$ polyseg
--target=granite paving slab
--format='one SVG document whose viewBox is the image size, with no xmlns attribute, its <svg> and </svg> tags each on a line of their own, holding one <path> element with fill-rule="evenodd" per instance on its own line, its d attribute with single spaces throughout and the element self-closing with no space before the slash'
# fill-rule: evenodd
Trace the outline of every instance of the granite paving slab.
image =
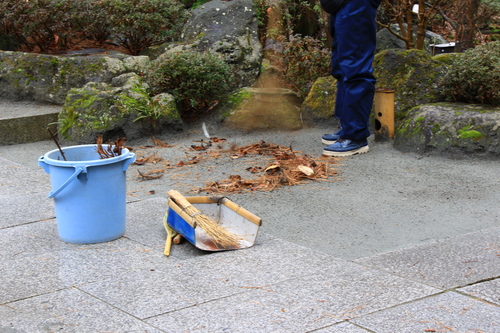
<svg viewBox="0 0 500 333">
<path fill-rule="evenodd" d="M 74 288 L 69 288 L 38 296 L 21 300 L 0 306 L 0 332 L 4 333 L 73 332 L 77 333 L 88 332 L 140 332 L 157 333 L 161 331 L 81 291 Z"/>
<path fill-rule="evenodd" d="M 0 229 L 3 228 L 54 218 L 55 214 L 53 200 L 48 199 L 45 193 L 34 194 L 21 196 L 0 196 L 0 207 L 8 207 L 8 209 L 0 209 Z"/>
<path fill-rule="evenodd" d="M 166 231 L 163 223 L 163 219 L 167 210 L 167 199 L 158 197 L 149 199 L 132 202 L 127 203 L 127 223 L 125 236 L 139 243 L 143 244 L 163 253 L 166 239 Z M 183 251 L 172 251 L 172 256 L 181 252 L 187 257 L 191 257 L 196 254 L 200 255 L 201 251 L 188 254 Z M 186 247 L 187 241 L 180 245 L 172 245 L 178 250 Z"/>
<path fill-rule="evenodd" d="M 165 264 L 163 255 L 133 241 L 123 238 L 111 242 L 95 244 L 74 244 L 66 243 L 58 239 L 55 220 L 49 220 L 0 230 L 0 253 L 2 257 L 0 264 L 1 275 L 0 292 L 0 303 L 9 302 L 50 292 L 68 287 L 128 274 L 135 271 L 152 269 L 159 264 Z"/>
<path fill-rule="evenodd" d="M 10 228 L 0 229 L 0 255 L 6 259 L 15 259 L 15 257 L 23 253 L 34 254 L 43 252 L 58 251 L 64 250 L 73 247 L 68 243 L 62 242 L 59 238 L 57 231 L 57 223 L 55 219 L 51 219 L 34 223 L 25 224 Z"/>
<path fill-rule="evenodd" d="M 0 198 L 18 196 L 28 194 L 43 193 L 48 194 L 51 188 L 49 176 L 44 173 L 42 169 L 38 170 L 31 169 L 19 164 L 0 157 Z"/>
<path fill-rule="evenodd" d="M 181 268 L 185 270 L 201 272 L 242 288 L 259 288 L 263 286 L 274 284 L 294 278 L 298 278 L 321 272 L 326 267 L 335 267 L 343 261 L 332 256 L 301 246 L 279 239 L 272 238 L 260 243 L 256 243 L 253 247 L 235 251 L 220 252 L 202 258 L 205 260 L 190 260 L 183 262 Z"/>
<path fill-rule="evenodd" d="M 500 332 L 500 308 L 455 292 L 445 292 L 445 293 L 377 312 L 360 318 L 353 319 L 352 322 L 366 328 L 378 333 L 405 333 L 428 332 L 492 333 Z"/>
<path fill-rule="evenodd" d="M 146 318 L 213 300 L 222 298 L 242 292 L 240 288 L 229 285 L 223 281 L 215 279 L 209 275 L 194 271 L 187 274 L 183 270 L 178 270 L 171 264 L 165 263 L 164 267 L 158 266 L 154 269 L 126 274 L 116 278 L 84 285 L 80 288 L 87 293 L 96 297 L 141 319 Z"/>
<path fill-rule="evenodd" d="M 146 320 L 149 323 L 161 329 L 167 329 L 173 332 L 180 331 L 184 327 L 189 327 L 200 332 L 308 332 L 338 323 L 379 310 L 417 299 L 440 291 L 439 290 L 385 273 L 369 269 L 356 264 L 344 261 L 323 264 L 321 271 L 310 271 L 309 275 L 252 288 L 242 288 L 243 292 L 235 295 L 160 315 Z"/>
<path fill-rule="evenodd" d="M 337 324 L 321 329 L 314 331 L 316 333 L 363 333 L 372 332 L 348 322 L 344 322 Z"/>
<path fill-rule="evenodd" d="M 318 253 L 309 249 L 295 246 L 287 242 L 272 239 L 263 244 L 247 249 L 211 253 L 185 260 L 180 260 L 170 257 L 165 257 L 165 264 L 157 268 L 152 272 L 144 271 L 114 279 L 87 284 L 81 288 L 91 294 L 129 312 L 140 318 L 146 318 L 167 312 L 254 289 L 311 274 L 323 265 L 335 265 L 339 260 L 330 256 Z"/>
<path fill-rule="evenodd" d="M 500 278 L 495 278 L 497 279 L 482 282 L 459 289 L 458 290 L 468 294 L 472 296 L 477 297 L 500 306 Z"/>
<path fill-rule="evenodd" d="M 409 248 L 378 255 L 372 257 L 356 260 L 356 262 L 372 267 L 379 268 L 397 275 L 416 280 L 443 289 L 462 287 L 482 280 L 500 276 L 500 228 L 497 227 L 457 237 L 451 238 Z"/>
<path fill-rule="evenodd" d="M 49 140 L 20 144 L 0 146 L 0 157 L 13 162 L 17 163 L 26 167 L 37 171 L 41 171 L 40 174 L 46 174 L 38 164 L 38 159 L 45 154 L 57 148 L 55 142 L 51 139 Z"/>
<path fill-rule="evenodd" d="M 203 185 L 206 165 L 166 173 L 161 181 L 142 182 L 137 177 L 138 166 L 130 166 L 127 197 L 127 230 L 123 238 L 110 242 L 90 245 L 70 244 L 60 240 L 57 233 L 57 219 L 50 215 L 54 201 L 44 198 L 51 188 L 49 176 L 35 163 L 39 156 L 54 148 L 52 142 L 0 147 L 0 333 L 61 331 L 78 332 L 185 332 L 303 332 L 388 333 L 437 331 L 476 332 L 500 332 L 498 318 L 500 231 L 498 197 L 498 164 L 454 161 L 421 158 L 396 152 L 387 145 L 374 143 L 372 153 L 345 161 L 341 168 L 343 181 L 307 184 L 278 191 L 232 195 L 230 199 L 265 219 L 255 245 L 249 249 L 211 253 L 199 251 L 188 242 L 173 246 L 170 258 L 163 255 L 165 236 L 162 219 L 166 209 L 166 190 L 177 188 L 188 179 Z M 321 131 L 307 134 L 289 133 L 280 141 L 252 133 L 243 139 L 253 144 L 261 136 L 265 141 L 289 145 L 295 139 L 294 148 L 311 152 Z M 232 161 L 220 160 L 209 166 L 218 172 L 238 173 Z M 186 150 L 176 142 L 176 152 L 167 156 L 174 164 Z M 348 192 L 350 197 L 332 207 L 331 198 Z M 351 262 L 339 258 L 351 260 L 403 247 L 407 248 Z M 467 233 L 474 233 L 430 243 L 429 240 Z M 185 183 L 186 194 L 195 185 Z M 420 247 L 408 248 L 423 241 Z"/>
<path fill-rule="evenodd" d="M 163 220 L 167 207 L 167 202 L 166 198 L 154 198 L 135 202 L 131 202 L 126 205 L 127 213 L 127 222 L 125 236 L 128 238 L 148 246 L 163 250 L 165 244 L 166 232 L 163 224 Z"/>
</svg>

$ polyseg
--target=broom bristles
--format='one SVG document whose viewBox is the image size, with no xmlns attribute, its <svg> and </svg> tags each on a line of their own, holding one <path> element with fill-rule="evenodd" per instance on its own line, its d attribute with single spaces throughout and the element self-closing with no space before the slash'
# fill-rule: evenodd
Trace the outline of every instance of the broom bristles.
<svg viewBox="0 0 500 333">
<path fill-rule="evenodd" d="M 243 239 L 241 236 L 231 232 L 209 217 L 202 213 L 195 207 L 181 194 L 178 191 L 172 190 L 166 193 L 193 219 L 197 226 L 203 229 L 209 237 L 211 237 L 219 248 L 237 247 Z"/>
</svg>

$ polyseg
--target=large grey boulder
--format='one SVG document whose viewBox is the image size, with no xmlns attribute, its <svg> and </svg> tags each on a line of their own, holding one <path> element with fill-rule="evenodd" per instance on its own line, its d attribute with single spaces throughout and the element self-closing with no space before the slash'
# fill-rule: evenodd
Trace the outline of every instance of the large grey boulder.
<svg viewBox="0 0 500 333">
<path fill-rule="evenodd" d="M 63 56 L 29 53 L 6 51 L 0 51 L 0 98 L 15 100 L 27 100 L 62 105 L 69 90 L 73 88 L 79 88 L 90 82 L 109 83 L 115 77 L 125 73 L 133 72 L 138 73 L 144 71 L 150 59 L 142 56 L 136 57 L 121 54 L 113 55 Z"/>
<path fill-rule="evenodd" d="M 165 93 L 150 97 L 147 86 L 138 75 L 131 73 L 126 73 L 112 79 L 110 83 L 96 82 L 89 82 L 81 88 L 75 88 L 70 90 L 64 103 L 63 110 L 59 115 L 58 129 L 62 143 L 85 144 L 95 143 L 96 135 L 103 135 L 105 141 L 113 140 L 120 136 L 131 140 L 148 135 L 160 134 L 167 131 L 176 131 L 183 128 L 173 95 Z"/>
<path fill-rule="evenodd" d="M 233 88 L 240 88 L 253 85 L 259 74 L 263 55 L 262 46 L 258 37 L 258 22 L 253 0 L 235 0 L 229 1 L 213 0 L 193 10 L 189 19 L 184 27 L 182 38 L 185 45 L 181 48 L 193 48 L 201 52 L 212 52 L 220 55 L 231 66 L 235 79 L 233 83 Z"/>
<path fill-rule="evenodd" d="M 463 157 L 469 155 L 490 158 L 500 158 L 500 107 L 457 103 L 437 103 L 435 104 L 422 105 L 413 109 L 397 129 L 394 145 L 397 149 L 407 152 L 415 152 L 427 155 L 436 155 L 454 157 Z"/>
<path fill-rule="evenodd" d="M 379 52 L 383 50 L 392 49 L 403 49 L 407 48 L 405 43 L 402 39 L 398 38 L 393 34 L 386 28 L 383 28 L 377 32 L 377 39 L 376 52 Z"/>
</svg>

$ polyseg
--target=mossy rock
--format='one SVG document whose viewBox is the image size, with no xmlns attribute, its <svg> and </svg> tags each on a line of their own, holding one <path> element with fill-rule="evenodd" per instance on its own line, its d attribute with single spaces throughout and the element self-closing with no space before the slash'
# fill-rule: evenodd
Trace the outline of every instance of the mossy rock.
<svg viewBox="0 0 500 333">
<path fill-rule="evenodd" d="M 411 110 L 406 118 L 397 128 L 394 146 L 401 151 L 420 153 L 426 155 L 436 155 L 453 157 L 457 158 L 469 155 L 491 158 L 500 158 L 500 108 L 486 105 L 455 103 L 437 103 L 418 106 Z"/>
<path fill-rule="evenodd" d="M 133 57 L 122 54 L 110 56 L 97 55 L 81 56 L 61 56 L 42 54 L 4 51 L 0 51 L 0 97 L 15 100 L 31 100 L 62 105 L 70 89 L 83 87 L 86 83 L 93 82 L 109 83 L 113 78 L 124 73 L 134 72 L 138 74 L 144 70 L 149 62 L 149 57 Z"/>
<path fill-rule="evenodd" d="M 58 129 L 62 143 L 94 143 L 97 135 L 103 135 L 105 141 L 113 140 L 117 137 L 125 137 L 129 140 L 162 133 L 164 131 L 177 131 L 182 129 L 182 123 L 173 96 L 165 93 L 152 97 L 148 95 L 148 88 L 137 75 L 129 73 L 114 78 L 111 84 L 105 83 L 88 83 L 83 87 L 70 90 L 63 106 L 63 110 L 59 116 Z"/>
<path fill-rule="evenodd" d="M 444 76 L 447 70 L 447 65 L 445 61 L 440 61 L 430 56 L 428 52 L 414 49 L 411 50 L 388 50 L 381 52 L 375 56 L 374 65 L 374 73 L 377 79 L 377 88 L 383 88 L 395 90 L 395 116 L 396 122 L 403 120 L 408 112 L 414 107 L 422 104 L 440 102 L 440 93 L 438 85 L 439 79 Z"/>
<path fill-rule="evenodd" d="M 303 114 L 305 119 L 313 122 L 317 120 L 331 118 L 334 114 L 336 93 L 337 89 L 336 84 L 336 79 L 331 76 L 326 77 L 321 77 L 316 80 L 312 86 L 308 95 L 302 105 Z"/>
<path fill-rule="evenodd" d="M 441 98 L 438 83 L 441 77 L 445 75 L 449 61 L 445 57 L 439 58 L 430 56 L 428 52 L 417 50 L 406 50 L 392 49 L 380 52 L 376 55 L 373 63 L 375 76 L 377 80 L 376 87 L 379 88 L 395 90 L 395 118 L 397 123 L 403 120 L 410 109 L 421 104 L 439 102 Z M 323 77 L 316 80 L 302 106 L 305 118 L 314 120 L 327 119 L 334 115 L 334 111 L 336 92 L 336 80 L 331 77 Z"/>
<path fill-rule="evenodd" d="M 439 54 L 434 56 L 432 59 L 437 61 L 447 66 L 452 66 L 455 59 L 461 55 L 460 53 L 442 53 L 444 54 Z"/>
</svg>

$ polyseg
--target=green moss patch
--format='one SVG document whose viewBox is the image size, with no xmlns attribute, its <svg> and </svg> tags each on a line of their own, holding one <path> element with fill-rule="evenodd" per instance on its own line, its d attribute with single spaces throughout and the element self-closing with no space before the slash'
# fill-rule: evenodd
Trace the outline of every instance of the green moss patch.
<svg viewBox="0 0 500 333">
<path fill-rule="evenodd" d="M 447 65 L 443 62 L 436 60 L 425 51 L 417 50 L 387 50 L 379 53 L 375 56 L 374 65 L 374 73 L 377 79 L 377 88 L 385 88 L 395 90 L 395 117 L 397 121 L 401 121 L 412 108 L 418 105 L 437 102 L 441 100 L 440 91 L 438 84 L 440 77 L 447 71 Z"/>
</svg>

